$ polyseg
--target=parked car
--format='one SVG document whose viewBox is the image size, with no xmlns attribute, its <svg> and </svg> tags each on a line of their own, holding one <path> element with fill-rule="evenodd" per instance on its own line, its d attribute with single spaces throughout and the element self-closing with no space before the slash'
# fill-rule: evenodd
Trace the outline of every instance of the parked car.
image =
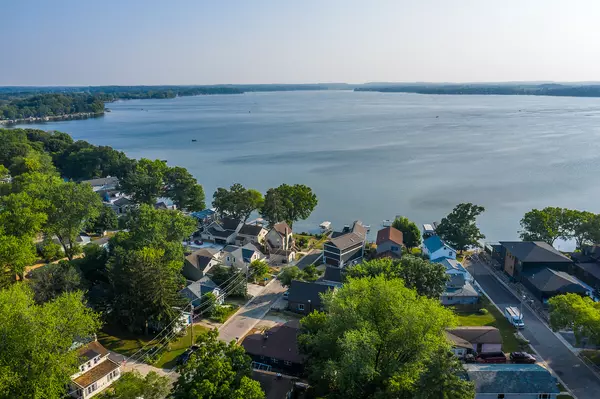
<svg viewBox="0 0 600 399">
<path fill-rule="evenodd" d="M 502 352 L 487 352 L 485 353 L 481 353 L 477 355 L 477 362 L 480 363 L 507 363 L 507 359 L 505 354 Z"/>
<path fill-rule="evenodd" d="M 196 240 L 193 242 L 197 245 L 203 245 L 203 241 L 201 240 Z"/>
<path fill-rule="evenodd" d="M 286 300 L 288 299 L 289 295 L 289 291 L 285 291 L 283 294 L 283 298 Z"/>
<path fill-rule="evenodd" d="M 186 351 L 178 357 L 177 362 L 178 365 L 185 365 L 191 356 L 199 347 L 196 345 L 192 345 L 190 348 L 186 349 Z"/>
<path fill-rule="evenodd" d="M 511 353 L 510 354 L 510 360 L 514 363 L 527 363 L 531 364 L 536 363 L 536 360 L 534 356 L 528 353 L 524 352 L 513 352 Z"/>
</svg>

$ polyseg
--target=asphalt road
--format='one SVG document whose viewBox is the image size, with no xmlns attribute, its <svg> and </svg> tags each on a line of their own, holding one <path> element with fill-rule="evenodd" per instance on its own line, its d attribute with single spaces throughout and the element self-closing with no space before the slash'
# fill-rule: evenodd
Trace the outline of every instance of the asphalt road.
<svg viewBox="0 0 600 399">
<path fill-rule="evenodd" d="M 279 280 L 273 280 L 264 288 L 262 292 L 245 305 L 219 329 L 219 338 L 227 342 L 239 339 L 245 336 L 251 328 L 255 326 L 268 312 L 271 307 L 282 295 L 286 288 L 282 286 Z"/>
<path fill-rule="evenodd" d="M 578 399 L 600 399 L 600 378 L 593 372 L 555 336 L 555 335 L 534 313 L 524 306 L 523 313 L 525 328 L 521 331 L 523 336 L 529 340 L 531 345 L 539 354 L 552 370 L 559 376 Z M 520 300 L 503 286 L 488 270 L 483 264 L 473 263 L 466 266 L 477 282 L 490 297 L 493 302 L 502 310 L 508 306 L 520 306 Z"/>
</svg>

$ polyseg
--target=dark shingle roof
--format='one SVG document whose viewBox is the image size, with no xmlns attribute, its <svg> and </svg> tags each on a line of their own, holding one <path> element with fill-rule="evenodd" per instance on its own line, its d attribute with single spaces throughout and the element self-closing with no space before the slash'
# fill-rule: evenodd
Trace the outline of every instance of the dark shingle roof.
<svg viewBox="0 0 600 399">
<path fill-rule="evenodd" d="M 85 362 L 93 358 L 98 355 L 104 356 L 104 355 L 108 354 L 108 350 L 101 345 L 98 341 L 93 341 L 77 349 L 77 353 L 80 358 L 83 358 L 81 362 Z"/>
<path fill-rule="evenodd" d="M 323 280 L 341 283 L 343 279 L 342 276 L 342 269 L 337 267 L 335 267 L 327 266 L 323 277 Z"/>
<path fill-rule="evenodd" d="M 300 354 L 298 348 L 297 337 L 299 326 L 299 321 L 293 320 L 282 325 L 276 326 L 270 329 L 263 334 L 257 333 L 249 335 L 243 340 L 242 345 L 248 354 L 258 356 L 263 356 L 301 364 L 304 360 L 304 356 Z"/>
<path fill-rule="evenodd" d="M 586 262 L 584 263 L 577 263 L 576 262 L 575 267 L 587 273 L 595 278 L 600 280 L 600 266 L 598 263 L 594 262 Z"/>
<path fill-rule="evenodd" d="M 547 263 L 558 262 L 564 263 L 565 262 L 570 262 L 571 260 L 550 245 L 544 242 L 534 241 L 525 241 L 521 242 L 500 242 L 500 244 L 513 254 L 517 258 L 522 262 L 543 262 Z"/>
<path fill-rule="evenodd" d="M 489 393 L 493 394 L 502 393 L 508 394 L 527 393 L 559 393 L 556 379 L 552 376 L 548 370 L 536 364 L 464 364 L 469 380 L 474 382 L 475 386 L 475 390 L 477 394 Z"/>
<path fill-rule="evenodd" d="M 333 288 L 330 286 L 316 283 L 293 280 L 291 283 L 289 290 L 289 295 L 288 300 L 291 302 L 307 303 L 310 299 L 313 308 L 318 309 L 321 305 L 321 298 L 319 294 L 325 293 Z"/>
<path fill-rule="evenodd" d="M 231 218 L 224 218 L 220 221 L 220 225 L 226 230 L 236 230 L 238 226 L 241 222 L 240 220 Z"/>
<path fill-rule="evenodd" d="M 333 245 L 340 250 L 344 250 L 351 247 L 364 242 L 364 236 L 361 236 L 353 232 L 350 232 L 331 239 L 327 242 Z"/>
<path fill-rule="evenodd" d="M 180 291 L 184 295 L 190 299 L 195 299 L 200 298 L 205 294 L 213 292 L 217 286 L 208 276 L 204 276 L 199 280 L 190 284 L 186 287 Z"/>
<path fill-rule="evenodd" d="M 494 327 L 484 326 L 478 327 L 459 327 L 446 330 L 451 334 L 455 336 L 459 337 L 473 344 L 502 344 L 502 337 L 499 330 Z"/>
<path fill-rule="evenodd" d="M 131 205 L 133 202 L 129 199 L 125 197 L 120 197 L 122 198 L 119 198 L 112 203 L 115 206 L 119 207 L 129 205 Z"/>
<path fill-rule="evenodd" d="M 258 236 L 262 230 L 262 226 L 244 224 L 240 230 L 239 233 L 240 234 L 252 236 Z"/>
<path fill-rule="evenodd" d="M 195 267 L 201 270 L 205 268 L 210 262 L 210 261 L 214 259 L 214 256 L 218 251 L 212 248 L 203 248 L 193 252 L 184 259 L 188 262 Z"/>
<path fill-rule="evenodd" d="M 584 294 L 588 291 L 577 278 L 561 271 L 557 271 L 547 268 L 543 268 L 526 272 L 524 278 L 531 284 L 542 292 L 546 292 L 550 293 L 554 292 L 573 293 L 580 293 Z"/>
<path fill-rule="evenodd" d="M 403 233 L 393 227 L 387 227 L 378 231 L 376 241 L 376 245 L 379 245 L 385 242 L 390 241 L 397 244 L 401 246 L 403 245 Z"/>
</svg>

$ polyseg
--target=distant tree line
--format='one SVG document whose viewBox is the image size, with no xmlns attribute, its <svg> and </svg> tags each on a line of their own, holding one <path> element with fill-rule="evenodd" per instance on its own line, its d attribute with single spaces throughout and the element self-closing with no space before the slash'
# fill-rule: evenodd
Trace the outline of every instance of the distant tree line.
<svg viewBox="0 0 600 399">
<path fill-rule="evenodd" d="M 81 93 L 65 94 L 51 93 L 53 94 L 39 94 L 23 98 L 18 98 L 4 103 L 0 103 L 0 119 L 20 119 L 34 117 L 43 117 L 58 116 L 82 113 L 102 113 L 104 110 L 104 103 L 102 99 L 96 96 Z"/>
</svg>

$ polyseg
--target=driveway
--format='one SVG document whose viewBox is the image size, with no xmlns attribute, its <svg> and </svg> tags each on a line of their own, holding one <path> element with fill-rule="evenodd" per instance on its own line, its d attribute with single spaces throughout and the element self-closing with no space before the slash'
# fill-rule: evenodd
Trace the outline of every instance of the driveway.
<svg viewBox="0 0 600 399">
<path fill-rule="evenodd" d="M 109 351 L 109 358 L 115 362 L 121 365 L 122 372 L 126 372 L 137 371 L 144 376 L 151 371 L 155 372 L 162 376 L 168 376 L 173 383 L 179 376 L 179 374 L 168 369 L 163 369 L 152 366 L 142 362 L 130 361 L 124 363 L 125 356 L 122 355 L 115 352 Z"/>
<path fill-rule="evenodd" d="M 600 378 L 593 372 L 574 354 L 556 336 L 529 308 L 525 306 L 523 312 L 525 327 L 521 332 L 547 364 L 563 381 L 578 399 L 600 399 Z M 501 309 L 508 306 L 519 306 L 520 302 L 518 298 L 505 288 L 491 272 L 482 263 L 470 263 L 465 266 L 478 283 L 496 305 Z"/>
<path fill-rule="evenodd" d="M 321 258 L 323 253 L 322 250 L 312 250 L 312 251 L 300 259 L 295 265 L 296 266 L 301 270 L 302 270 L 308 266 L 314 264 Z"/>
<path fill-rule="evenodd" d="M 278 279 L 274 279 L 265 287 L 260 294 L 256 296 L 240 309 L 224 324 L 219 328 L 219 338 L 227 342 L 233 340 L 237 340 L 245 336 L 268 312 L 273 304 L 281 297 L 286 288 L 282 286 Z"/>
</svg>

